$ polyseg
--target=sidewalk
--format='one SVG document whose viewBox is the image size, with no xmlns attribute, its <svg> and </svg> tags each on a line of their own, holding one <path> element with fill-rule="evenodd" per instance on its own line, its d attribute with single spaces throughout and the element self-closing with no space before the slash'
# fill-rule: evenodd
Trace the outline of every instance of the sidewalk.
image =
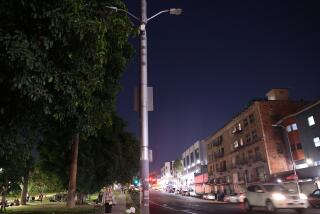
<svg viewBox="0 0 320 214">
<path fill-rule="evenodd" d="M 126 208 L 126 196 L 122 193 L 121 193 L 116 197 L 115 198 L 115 203 L 112 207 L 112 214 L 125 214 Z M 99 205 L 94 205 L 93 208 L 93 213 L 96 214 L 104 214 L 104 205 L 103 207 L 100 203 Z"/>
<path fill-rule="evenodd" d="M 126 199 L 125 195 L 121 192 L 118 197 L 115 198 L 116 202 L 116 203 L 112 208 L 112 214 L 124 214 L 126 209 Z"/>
</svg>

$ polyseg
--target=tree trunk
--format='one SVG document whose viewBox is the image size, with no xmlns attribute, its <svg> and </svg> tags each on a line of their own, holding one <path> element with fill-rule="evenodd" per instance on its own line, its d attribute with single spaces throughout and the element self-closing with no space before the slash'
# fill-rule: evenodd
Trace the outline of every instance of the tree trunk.
<svg viewBox="0 0 320 214">
<path fill-rule="evenodd" d="M 25 174 L 23 180 L 23 185 L 21 195 L 21 205 L 26 205 L 26 201 L 28 200 L 26 200 L 27 196 L 28 188 L 29 175 Z"/>
<path fill-rule="evenodd" d="M 77 171 L 78 150 L 79 142 L 79 133 L 78 133 L 73 136 L 73 139 L 71 153 L 71 162 L 70 166 L 69 185 L 68 190 L 67 207 L 70 208 L 74 208 L 75 206 L 76 185 Z"/>
<path fill-rule="evenodd" d="M 27 163 L 27 165 L 24 173 L 23 180 L 23 185 L 22 189 L 21 196 L 20 202 L 21 200 L 21 205 L 26 205 L 27 200 L 25 199 L 27 199 L 28 185 L 29 181 L 30 167 L 30 159 Z"/>
</svg>

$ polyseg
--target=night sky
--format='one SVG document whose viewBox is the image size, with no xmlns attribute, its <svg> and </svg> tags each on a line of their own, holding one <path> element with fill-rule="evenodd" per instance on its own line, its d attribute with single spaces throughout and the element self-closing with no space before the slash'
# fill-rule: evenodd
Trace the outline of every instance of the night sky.
<svg viewBox="0 0 320 214">
<path fill-rule="evenodd" d="M 148 0 L 148 17 L 161 10 L 178 6 L 184 10 L 182 15 L 178 16 L 162 15 L 151 21 L 148 26 L 148 78 L 149 86 L 154 86 L 154 112 L 149 112 L 149 143 L 153 153 L 154 162 L 150 164 L 150 171 L 159 170 L 163 162 L 173 160 L 180 156 L 184 150 L 197 141 L 205 138 L 220 128 L 236 114 L 244 109 L 247 103 L 254 98 L 265 98 L 265 94 L 272 88 L 289 88 L 291 99 L 303 99 L 308 100 L 319 99 L 320 91 L 320 8 L 319 1 L 269 0 L 168 0 Z M 128 130 L 134 133 L 138 138 L 139 128 L 139 116 L 133 109 L 133 90 L 139 83 L 139 49 L 135 54 L 124 74 L 122 80 L 122 90 L 119 95 L 117 106 L 118 113 L 128 122 Z M 131 12 L 140 17 L 140 0 L 124 0 Z M 139 38 L 132 38 L 132 44 L 138 48 Z"/>
</svg>

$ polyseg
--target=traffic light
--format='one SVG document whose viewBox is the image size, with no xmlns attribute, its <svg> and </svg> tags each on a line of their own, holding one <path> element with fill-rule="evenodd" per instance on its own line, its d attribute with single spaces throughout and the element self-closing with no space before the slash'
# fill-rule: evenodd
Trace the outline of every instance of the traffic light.
<svg viewBox="0 0 320 214">
<path fill-rule="evenodd" d="M 134 179 L 133 177 L 133 184 L 136 186 L 138 186 L 139 182 L 139 178 L 135 177 Z"/>
</svg>

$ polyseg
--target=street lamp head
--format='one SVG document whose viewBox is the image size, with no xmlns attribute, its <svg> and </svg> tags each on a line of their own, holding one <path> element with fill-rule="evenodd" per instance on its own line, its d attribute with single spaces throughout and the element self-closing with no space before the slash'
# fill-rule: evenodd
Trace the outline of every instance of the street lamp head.
<svg viewBox="0 0 320 214">
<path fill-rule="evenodd" d="M 105 6 L 108 8 L 116 11 L 117 13 L 118 9 L 118 8 L 114 6 Z"/>
<path fill-rule="evenodd" d="M 180 8 L 170 8 L 169 13 L 172 15 L 180 15 L 182 13 L 182 9 Z"/>
</svg>

